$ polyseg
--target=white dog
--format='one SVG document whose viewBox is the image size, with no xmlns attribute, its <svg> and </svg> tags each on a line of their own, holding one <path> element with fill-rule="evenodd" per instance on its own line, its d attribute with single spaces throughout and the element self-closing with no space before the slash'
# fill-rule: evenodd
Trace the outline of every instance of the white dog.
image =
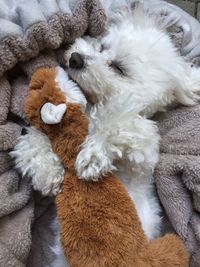
<svg viewBox="0 0 200 267">
<path fill-rule="evenodd" d="M 164 110 L 167 105 L 176 102 L 186 105 L 194 105 L 198 99 L 197 92 L 200 85 L 200 74 L 180 57 L 164 29 L 159 25 L 154 18 L 148 16 L 141 8 L 137 8 L 133 14 L 129 11 L 125 13 L 118 14 L 114 20 L 108 27 L 106 33 L 100 39 L 94 39 L 87 37 L 83 39 L 79 38 L 65 54 L 69 75 L 81 88 L 92 104 L 88 109 L 90 120 L 90 130 L 88 138 L 84 143 L 77 159 L 76 168 L 80 178 L 96 181 L 100 174 L 104 175 L 108 172 L 115 171 L 125 185 L 130 195 L 134 201 L 145 232 L 150 239 L 155 238 L 160 232 L 160 207 L 154 193 L 152 174 L 158 160 L 159 148 L 159 136 L 156 124 L 150 118 L 155 112 Z M 27 173 L 35 167 L 30 164 L 31 150 L 27 151 L 27 146 L 19 144 L 14 154 L 17 158 L 18 166 L 24 171 L 25 165 Z M 51 169 L 45 188 L 45 193 L 49 193 L 54 188 L 53 192 L 58 192 L 58 181 L 53 182 L 59 166 L 55 172 Z M 42 186 L 36 182 L 35 187 L 44 193 Z M 26 153 L 27 157 L 22 159 L 21 155 Z M 40 175 L 38 170 L 37 177 L 45 178 Z M 44 159 L 51 156 L 47 155 L 43 155 Z"/>
</svg>

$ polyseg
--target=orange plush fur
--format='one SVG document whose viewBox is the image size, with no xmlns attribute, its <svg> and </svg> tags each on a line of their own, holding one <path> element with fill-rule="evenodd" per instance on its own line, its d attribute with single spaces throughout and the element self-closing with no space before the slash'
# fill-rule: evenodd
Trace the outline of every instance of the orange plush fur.
<svg viewBox="0 0 200 267">
<path fill-rule="evenodd" d="M 68 103 L 66 97 L 58 87 L 55 81 L 55 68 L 50 69 L 40 69 L 33 76 L 30 85 L 25 107 L 26 114 L 31 124 L 39 129 L 49 137 L 54 151 L 60 158 L 63 163 L 65 170 L 65 177 L 62 186 L 62 191 L 57 195 L 56 200 L 58 216 L 61 229 L 61 240 L 64 252 L 72 267 L 151 267 L 188 267 L 188 254 L 182 241 L 175 235 L 169 234 L 150 243 L 144 234 L 135 208 L 126 190 L 118 178 L 111 174 L 109 174 L 98 182 L 89 182 L 78 179 L 75 170 L 75 162 L 80 146 L 86 138 L 88 131 L 88 120 L 86 115 L 78 104 Z M 47 101 L 56 104 L 67 103 L 67 110 L 61 122 L 55 125 L 47 125 L 41 120 L 40 113 L 41 108 Z"/>
</svg>

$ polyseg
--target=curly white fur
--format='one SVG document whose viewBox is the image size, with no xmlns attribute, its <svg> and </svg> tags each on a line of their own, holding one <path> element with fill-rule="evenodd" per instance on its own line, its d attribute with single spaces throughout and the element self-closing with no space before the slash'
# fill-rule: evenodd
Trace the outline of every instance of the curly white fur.
<svg viewBox="0 0 200 267">
<path fill-rule="evenodd" d="M 141 170 L 145 168 L 151 174 L 158 160 L 159 136 L 156 124 L 153 121 L 146 119 L 139 115 L 139 111 L 143 108 L 141 104 L 132 105 L 133 101 L 131 94 L 123 94 L 122 97 L 119 93 L 114 96 L 105 104 L 100 103 L 93 106 L 90 111 L 90 132 L 84 143 L 76 161 L 76 166 L 79 177 L 87 180 L 91 179 L 95 181 L 100 177 L 100 173 L 104 175 L 116 169 L 115 160 L 123 159 L 137 163 L 138 175 L 140 175 L 139 169 Z M 135 170 L 137 166 L 133 166 Z"/>
<path fill-rule="evenodd" d="M 165 31 L 154 19 L 147 16 L 140 7 L 134 14 L 130 11 L 113 16 L 114 23 L 109 24 L 107 31 L 102 37 L 95 39 L 87 37 L 83 39 L 79 38 L 65 54 L 66 62 L 69 67 L 69 60 L 73 52 L 80 53 L 84 60 L 84 67 L 80 69 L 69 68 L 69 73 L 73 80 L 77 82 L 94 105 L 87 109 L 90 120 L 89 134 L 76 161 L 76 167 L 80 178 L 96 180 L 102 175 L 113 170 L 123 182 L 135 204 L 145 232 L 148 237 L 152 239 L 159 235 L 161 218 L 159 204 L 154 192 L 154 187 L 152 173 L 158 160 L 159 142 L 159 136 L 156 124 L 149 119 L 154 113 L 165 108 L 170 103 L 179 102 L 185 105 L 194 105 L 199 98 L 196 93 L 200 87 L 200 76 L 199 71 L 191 68 L 177 52 Z M 50 160 L 45 162 L 45 157 L 51 157 L 51 152 L 41 157 L 45 171 L 50 167 L 50 173 L 54 171 L 60 163 L 52 165 Z M 46 192 L 42 187 L 52 188 L 51 178 L 45 183 L 38 184 L 37 188 Z M 66 78 L 62 73 L 59 77 L 60 85 L 64 84 Z M 15 152 L 20 162 L 20 148 L 18 147 Z M 27 158 L 26 167 L 32 156 L 28 152 L 29 160 Z M 38 153 L 40 158 L 42 148 L 38 147 Z M 21 169 L 26 169 L 25 164 L 20 164 Z M 76 93 L 69 96 L 73 99 Z M 40 171 L 39 165 L 35 170 Z M 45 140 L 47 147 L 49 143 Z M 68 90 L 64 85 L 64 90 Z"/>
<path fill-rule="evenodd" d="M 91 133 L 87 140 L 87 149 L 85 142 L 84 147 L 85 152 L 81 152 L 77 160 L 77 169 L 80 176 L 87 179 L 96 179 L 99 172 L 113 171 L 113 160 L 115 159 L 116 149 L 121 150 L 130 150 L 131 152 L 127 154 L 128 159 L 136 163 L 145 162 L 144 165 L 149 163 L 149 159 L 156 158 L 152 144 L 154 139 L 159 139 L 154 133 L 154 129 L 150 130 L 146 126 L 151 123 L 144 117 L 150 118 L 155 112 L 164 110 L 167 105 L 176 102 L 186 105 L 194 105 L 200 97 L 195 93 L 199 90 L 200 80 L 200 71 L 191 68 L 189 64 L 178 54 L 169 37 L 161 26 L 157 24 L 156 20 L 145 13 L 142 8 L 138 8 L 132 15 L 132 11 L 119 13 L 116 17 L 116 22 L 112 24 L 108 28 L 107 32 L 101 39 L 83 38 L 78 38 L 73 46 L 65 54 L 66 61 L 69 68 L 69 74 L 81 87 L 93 103 L 102 103 L 96 107 L 96 117 L 94 122 L 99 120 L 98 125 L 96 122 L 96 130 Z M 84 60 L 84 68 L 78 69 L 69 67 L 69 60 L 73 52 L 79 53 Z M 137 120 L 137 127 L 134 126 L 135 114 L 140 115 L 140 120 Z M 132 107 L 132 111 L 127 114 L 126 107 Z M 122 135 L 120 131 L 120 126 L 124 130 Z M 130 139 L 126 140 L 126 135 L 130 135 Z M 121 144 L 122 140 L 124 144 L 123 149 Z M 145 135 L 147 140 L 144 143 Z M 128 120 L 130 125 L 126 125 Z M 143 155 L 148 155 L 148 159 Z M 113 98 L 117 94 L 117 98 Z M 103 108 L 99 108 L 102 104 Z"/>
<path fill-rule="evenodd" d="M 152 174 L 158 159 L 159 136 L 156 125 L 148 119 L 158 111 L 163 111 L 167 105 L 176 102 L 186 105 L 194 105 L 200 97 L 196 93 L 200 87 L 200 72 L 194 69 L 179 55 L 166 32 L 161 22 L 154 18 L 147 15 L 140 6 L 133 14 L 131 10 L 121 12 L 113 17 L 113 22 L 109 25 L 106 33 L 100 39 L 80 38 L 64 53 L 70 76 L 77 82 L 94 105 L 90 112 L 92 129 L 77 159 L 76 166 L 80 178 L 96 180 L 100 174 L 117 169 L 116 173 L 124 183 L 130 195 L 134 201 L 145 232 L 149 238 L 153 238 L 159 234 L 161 221 L 159 204 L 154 192 Z M 84 67 L 78 69 L 69 66 L 69 60 L 73 52 L 79 53 L 84 61 Z"/>
</svg>

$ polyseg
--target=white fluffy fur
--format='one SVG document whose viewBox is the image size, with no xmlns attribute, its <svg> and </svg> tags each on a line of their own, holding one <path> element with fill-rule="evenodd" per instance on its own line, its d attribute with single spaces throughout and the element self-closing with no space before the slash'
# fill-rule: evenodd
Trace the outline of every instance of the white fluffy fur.
<svg viewBox="0 0 200 267">
<path fill-rule="evenodd" d="M 145 232 L 149 238 L 153 238 L 159 234 L 160 218 L 159 214 L 160 210 L 158 202 L 153 191 L 153 183 L 152 174 L 158 159 L 158 152 L 159 136 L 156 125 L 152 121 L 148 120 L 155 112 L 164 110 L 167 105 L 176 102 L 186 105 L 194 105 L 199 98 L 196 93 L 199 89 L 200 83 L 200 72 L 194 69 L 179 55 L 162 26 L 158 25 L 155 19 L 147 16 L 140 6 L 133 14 L 131 10 L 119 13 L 114 19 L 114 23 L 110 24 L 105 35 L 98 39 L 86 38 L 79 38 L 65 54 L 66 61 L 68 66 L 70 57 L 73 52 L 81 54 L 84 59 L 84 69 L 69 69 L 69 74 L 79 85 L 94 105 L 90 113 L 93 127 L 77 159 L 76 166 L 79 176 L 83 178 L 96 180 L 100 173 L 104 174 L 117 169 L 116 173 L 125 184 L 130 195 L 135 203 Z"/>
<path fill-rule="evenodd" d="M 16 167 L 20 169 L 23 176 L 28 175 L 32 178 L 32 183 L 35 190 L 39 190 L 43 195 L 55 195 L 59 192 L 61 183 L 62 183 L 64 175 L 64 170 L 62 165 L 57 155 L 53 153 L 51 145 L 49 139 L 41 132 L 34 128 L 30 127 L 31 128 L 27 128 L 28 134 L 21 136 L 18 143 L 15 147 L 14 151 L 10 152 L 10 155 L 15 158 Z"/>
<path fill-rule="evenodd" d="M 115 169 L 116 171 L 115 160 L 122 159 L 136 162 L 138 164 L 134 166 L 134 171 L 138 170 L 138 176 L 146 169 L 151 174 L 158 160 L 159 138 L 156 125 L 153 121 L 146 119 L 139 115 L 139 110 L 141 110 L 140 104 L 133 106 L 132 103 L 133 100 L 130 94 L 121 96 L 119 92 L 109 101 L 105 104 L 100 103 L 93 106 L 90 110 L 90 125 L 89 134 L 82 146 L 82 148 L 76 160 L 76 166 L 79 177 L 87 180 L 91 179 L 95 181 L 100 177 L 100 173 L 103 175 Z"/>
<path fill-rule="evenodd" d="M 116 21 L 109 25 L 106 34 L 97 40 L 87 37 L 83 39 L 79 38 L 71 48 L 65 54 L 66 61 L 68 66 L 70 57 L 73 52 L 79 52 L 84 58 L 84 69 L 69 69 L 70 76 L 77 82 L 94 105 L 87 110 L 90 118 L 90 132 L 77 159 L 76 166 L 80 178 L 96 180 L 102 175 L 113 170 L 122 180 L 135 204 L 145 232 L 150 239 L 154 238 L 160 233 L 160 207 L 154 193 L 152 173 L 158 160 L 159 136 L 156 124 L 149 119 L 157 110 L 162 110 L 169 104 L 177 102 L 187 105 L 194 105 L 198 99 L 197 93 L 200 83 L 200 76 L 199 71 L 191 69 L 188 63 L 180 57 L 168 36 L 162 28 L 158 26 L 155 20 L 149 17 L 139 7 L 133 15 L 131 11 L 119 14 L 112 20 Z M 63 91 L 68 89 L 64 82 L 68 80 L 62 71 L 56 78 Z M 76 94 L 72 89 L 71 100 L 80 103 L 81 96 Z M 42 186 L 51 188 L 51 177 L 46 183 L 36 186 L 43 192 Z M 51 163 L 42 160 L 45 169 L 49 169 Z M 53 173 L 58 161 L 49 171 Z M 15 154 L 20 158 L 20 153 L 16 150 Z M 42 149 L 38 148 L 40 158 Z M 20 163 L 22 170 L 26 166 Z M 39 165 L 35 170 L 40 171 Z M 102 43 L 105 47 L 102 52 Z M 39 178 L 44 179 L 41 173 Z M 120 73 L 119 67 L 123 73 Z"/>
<path fill-rule="evenodd" d="M 92 109 L 94 121 L 101 121 L 96 124 L 96 128 L 90 134 L 77 160 L 77 169 L 81 177 L 88 179 L 96 179 L 100 172 L 104 173 L 105 171 L 113 170 L 113 162 L 116 158 L 116 147 L 119 154 L 137 164 L 144 161 L 144 165 L 149 165 L 149 160 L 155 157 L 154 164 L 150 167 L 153 169 L 158 157 L 155 156 L 154 139 L 159 140 L 158 135 L 156 136 L 154 126 L 151 131 L 146 125 L 150 125 L 150 122 L 144 118 L 149 118 L 156 112 L 164 109 L 169 104 L 176 102 L 188 105 L 194 105 L 199 98 L 196 93 L 199 89 L 200 81 L 200 71 L 191 68 L 189 64 L 178 54 L 167 34 L 161 27 L 157 25 L 155 20 L 144 13 L 142 9 L 138 8 L 132 15 L 132 12 L 118 14 L 116 17 L 117 22 L 110 25 L 105 36 L 98 40 L 87 37 L 86 39 L 79 38 L 71 48 L 67 50 L 65 56 L 68 67 L 70 57 L 73 52 L 79 52 L 84 58 L 84 67 L 82 70 L 69 68 L 69 73 L 74 80 L 80 85 L 82 89 L 94 104 L 100 103 Z M 118 69 L 112 64 L 116 61 L 118 66 L 122 70 L 123 74 L 119 73 Z M 146 138 L 148 145 L 142 140 Z M 105 50 L 100 49 L 102 44 Z M 121 135 L 120 128 L 121 126 L 123 135 Z M 125 111 L 131 107 L 133 110 Z M 126 139 L 126 135 L 131 138 Z M 139 120 L 136 117 L 140 115 Z"/>
<path fill-rule="evenodd" d="M 85 109 L 87 104 L 86 98 L 85 97 L 80 89 L 75 82 L 74 82 L 70 79 L 69 79 L 68 75 L 60 66 L 56 67 L 56 75 L 55 80 L 58 85 L 58 86 L 65 94 L 68 102 L 77 103 L 81 105 L 83 109 Z"/>
<path fill-rule="evenodd" d="M 88 37 L 84 39 L 79 38 L 73 46 L 65 53 L 67 64 L 73 51 L 84 55 L 85 63 L 85 67 L 82 71 L 69 69 L 70 76 L 79 83 L 84 92 L 93 98 L 95 102 L 104 101 L 107 97 L 120 90 L 131 92 L 135 99 L 134 103 L 141 102 L 145 107 L 143 111 L 146 116 L 150 116 L 167 105 L 175 101 L 188 105 L 194 104 L 198 97 L 193 92 L 200 88 L 195 87 L 196 81 L 199 85 L 199 77 L 195 75 L 189 64 L 178 54 L 171 41 L 165 31 L 159 28 L 152 19 L 147 16 L 140 9 L 133 17 L 132 14 L 120 15 L 117 17 L 118 23 L 113 24 L 109 27 L 106 35 L 101 40 L 93 39 Z M 114 69 L 109 66 L 109 62 L 118 61 L 125 74 L 124 76 L 118 74 Z M 100 47 L 102 43 L 106 49 L 100 54 Z"/>
</svg>

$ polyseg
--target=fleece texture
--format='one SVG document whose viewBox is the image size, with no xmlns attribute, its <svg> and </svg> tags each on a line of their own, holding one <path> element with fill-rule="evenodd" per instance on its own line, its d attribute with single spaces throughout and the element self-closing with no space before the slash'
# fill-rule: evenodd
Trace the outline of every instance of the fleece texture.
<svg viewBox="0 0 200 267">
<path fill-rule="evenodd" d="M 158 115 L 159 121 L 160 131 L 162 138 L 160 150 L 160 161 L 156 169 L 155 174 L 156 183 L 160 199 L 171 222 L 173 227 L 185 242 L 192 256 L 191 259 L 191 266 L 194 267 L 200 266 L 200 163 L 200 105 L 193 107 L 176 108 L 163 114 Z"/>
<path fill-rule="evenodd" d="M 55 212 L 54 199 L 38 197 L 38 194 L 32 191 L 28 177 L 22 179 L 13 167 L 13 163 L 8 155 L 16 143 L 22 128 L 26 123 L 23 106 L 31 76 L 39 67 L 53 67 L 59 64 L 63 64 L 63 50 L 77 37 L 87 33 L 95 37 L 103 32 L 107 16 L 109 20 L 116 8 L 126 8 L 127 3 L 132 0 L 57 0 L 32 0 L 28 1 L 18 0 L 0 0 L 0 182 L 0 227 L 1 231 L 0 238 L 0 267 L 7 267 L 9 262 L 10 267 L 17 266 L 42 267 L 51 266 L 52 258 L 56 259 L 55 253 L 51 250 L 51 246 L 57 238 L 56 221 L 53 230 L 49 220 L 55 221 Z M 181 53 L 196 64 L 199 64 L 200 25 L 196 20 L 177 7 L 160 0 L 145 0 L 148 10 L 159 16 L 164 14 L 170 25 L 169 31 L 174 41 L 180 49 Z M 193 245 L 195 241 L 197 245 L 198 236 L 196 235 L 199 231 L 192 232 L 188 230 L 187 243 L 189 247 L 199 247 Z M 200 253 L 198 249 L 189 249 L 196 252 L 196 262 L 200 262 Z M 178 212 L 173 219 L 179 221 Z M 187 200 L 193 205 L 192 199 L 188 196 Z M 156 177 L 158 188 L 160 176 Z M 169 215 L 171 206 L 166 206 Z M 163 192 L 159 189 L 161 200 Z M 63 261 L 62 256 L 57 262 Z M 60 262 L 58 266 L 65 266 Z M 188 127 L 186 122 L 184 128 Z"/>
<path fill-rule="evenodd" d="M 26 123 L 23 108 L 25 98 L 27 93 L 27 89 L 30 78 L 35 70 L 41 67 L 48 66 L 55 66 L 59 64 L 58 58 L 63 58 L 61 48 L 56 53 L 53 51 L 62 45 L 66 48 L 76 37 L 80 37 L 86 32 L 92 36 L 97 36 L 103 31 L 106 20 L 106 16 L 101 4 L 98 0 L 66 1 L 40 1 L 32 0 L 28 1 L 8 0 L 0 0 L 0 7 L 0 123 L 0 240 L 0 266 L 3 267 L 42 267 L 51 266 L 53 262 L 57 262 L 58 267 L 67 266 L 63 255 L 57 255 L 53 249 L 58 239 L 58 228 L 56 218 L 56 213 L 54 199 L 50 198 L 42 198 L 36 193 L 32 191 L 30 180 L 28 177 L 21 178 L 17 171 L 13 169 L 13 163 L 8 154 L 16 144 L 22 128 Z"/>
</svg>

